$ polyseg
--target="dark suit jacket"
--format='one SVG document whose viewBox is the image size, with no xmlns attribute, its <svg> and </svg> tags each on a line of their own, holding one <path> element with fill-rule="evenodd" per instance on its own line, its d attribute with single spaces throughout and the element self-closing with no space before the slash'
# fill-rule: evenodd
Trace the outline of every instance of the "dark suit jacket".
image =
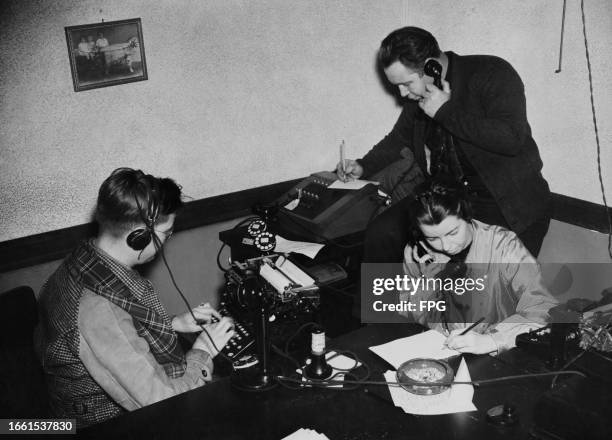
<svg viewBox="0 0 612 440">
<path fill-rule="evenodd" d="M 451 84 L 451 98 L 435 114 L 434 119 L 453 135 L 456 147 L 461 150 L 492 195 L 512 230 L 519 234 L 536 220 L 550 215 L 550 194 L 548 184 L 541 175 L 542 163 L 537 146 L 531 135 L 531 130 L 527 120 L 524 87 L 520 77 L 510 64 L 498 57 L 482 55 L 462 56 L 447 51 L 450 65 L 445 79 Z M 426 170 L 426 164 L 424 144 L 428 117 L 424 114 L 415 101 L 407 101 L 392 131 L 359 161 L 364 169 L 364 178 L 400 158 L 399 152 L 405 147 L 410 148 L 422 169 Z"/>
</svg>

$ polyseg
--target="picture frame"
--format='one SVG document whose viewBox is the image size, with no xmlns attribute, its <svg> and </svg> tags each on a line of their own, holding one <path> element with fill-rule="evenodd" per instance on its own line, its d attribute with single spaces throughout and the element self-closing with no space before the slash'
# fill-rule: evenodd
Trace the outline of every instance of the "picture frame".
<svg viewBox="0 0 612 440">
<path fill-rule="evenodd" d="M 72 78 L 75 92 L 129 83 L 148 79 L 141 21 L 139 18 L 116 21 L 65 27 Z"/>
</svg>

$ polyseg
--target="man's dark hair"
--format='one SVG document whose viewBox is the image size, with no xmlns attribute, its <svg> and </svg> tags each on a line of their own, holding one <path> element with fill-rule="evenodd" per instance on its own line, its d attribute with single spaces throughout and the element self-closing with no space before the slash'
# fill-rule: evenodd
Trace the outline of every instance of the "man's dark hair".
<svg viewBox="0 0 612 440">
<path fill-rule="evenodd" d="M 415 200 L 411 205 L 411 228 L 416 235 L 420 236 L 420 225 L 436 225 L 440 223 L 449 216 L 455 216 L 469 222 L 472 218 L 472 210 L 462 187 L 453 181 L 438 178 L 425 183 L 418 187 L 415 192 L 416 195 Z"/>
<path fill-rule="evenodd" d="M 104 181 L 99 189 L 95 217 L 99 224 L 101 229 L 109 231 L 117 236 L 132 229 L 136 226 L 145 223 L 146 216 L 156 214 L 155 222 L 165 221 L 169 215 L 174 213 L 182 207 L 181 188 L 175 181 L 169 178 L 157 178 L 140 170 L 136 170 L 129 168 L 118 168 Z"/>
<path fill-rule="evenodd" d="M 391 33 L 382 41 L 378 56 L 381 64 L 383 68 L 387 68 L 396 61 L 400 61 L 404 66 L 418 71 L 422 70 L 426 60 L 429 58 L 436 58 L 440 56 L 441 52 L 435 37 L 427 31 L 417 27 L 406 27 L 395 30 Z"/>
</svg>

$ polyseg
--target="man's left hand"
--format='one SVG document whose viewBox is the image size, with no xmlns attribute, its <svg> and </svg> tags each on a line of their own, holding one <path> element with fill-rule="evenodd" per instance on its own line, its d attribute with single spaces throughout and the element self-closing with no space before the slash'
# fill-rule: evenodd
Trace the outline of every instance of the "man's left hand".
<svg viewBox="0 0 612 440">
<path fill-rule="evenodd" d="M 198 306 L 192 309 L 193 314 L 198 322 L 194 321 L 192 314 L 188 312 L 175 316 L 172 320 L 172 324 L 173 330 L 183 333 L 191 333 L 201 331 L 200 323 L 210 323 L 213 317 L 219 320 L 222 318 L 219 312 L 212 308 L 209 302 Z"/>
<path fill-rule="evenodd" d="M 430 117 L 433 118 L 441 106 L 451 99 L 451 93 L 450 84 L 446 80 L 442 80 L 442 85 L 443 89 L 441 90 L 433 84 L 426 84 L 426 96 L 421 99 L 418 104 L 421 109 Z"/>
</svg>

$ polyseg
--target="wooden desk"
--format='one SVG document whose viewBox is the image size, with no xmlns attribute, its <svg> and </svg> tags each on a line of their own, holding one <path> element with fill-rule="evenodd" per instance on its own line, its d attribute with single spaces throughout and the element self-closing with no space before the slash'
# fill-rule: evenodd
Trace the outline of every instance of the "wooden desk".
<svg viewBox="0 0 612 440">
<path fill-rule="evenodd" d="M 261 393 L 248 393 L 235 390 L 230 385 L 228 377 L 206 386 L 174 397 L 79 432 L 81 438 L 162 439 L 281 439 L 302 427 L 314 429 L 328 436 L 331 440 L 348 439 L 510 439 L 529 438 L 529 432 L 533 425 L 534 404 L 547 389 L 551 379 L 530 379 L 485 386 L 475 389 L 474 402 L 479 411 L 439 416 L 416 416 L 405 413 L 390 402 L 387 386 L 366 386 L 350 391 L 319 389 L 290 390 L 280 387 Z M 334 339 L 329 347 L 354 351 L 372 370 L 371 380 L 382 380 L 381 373 L 391 367 L 367 347 L 419 332 L 418 326 L 390 324 L 368 326 Z M 466 356 L 472 379 L 484 379 L 520 373 L 524 370 L 512 364 L 512 356 L 499 359 L 485 356 Z M 497 427 L 487 422 L 485 415 L 487 408 L 505 402 L 516 405 L 520 424 L 510 428 Z"/>
</svg>

